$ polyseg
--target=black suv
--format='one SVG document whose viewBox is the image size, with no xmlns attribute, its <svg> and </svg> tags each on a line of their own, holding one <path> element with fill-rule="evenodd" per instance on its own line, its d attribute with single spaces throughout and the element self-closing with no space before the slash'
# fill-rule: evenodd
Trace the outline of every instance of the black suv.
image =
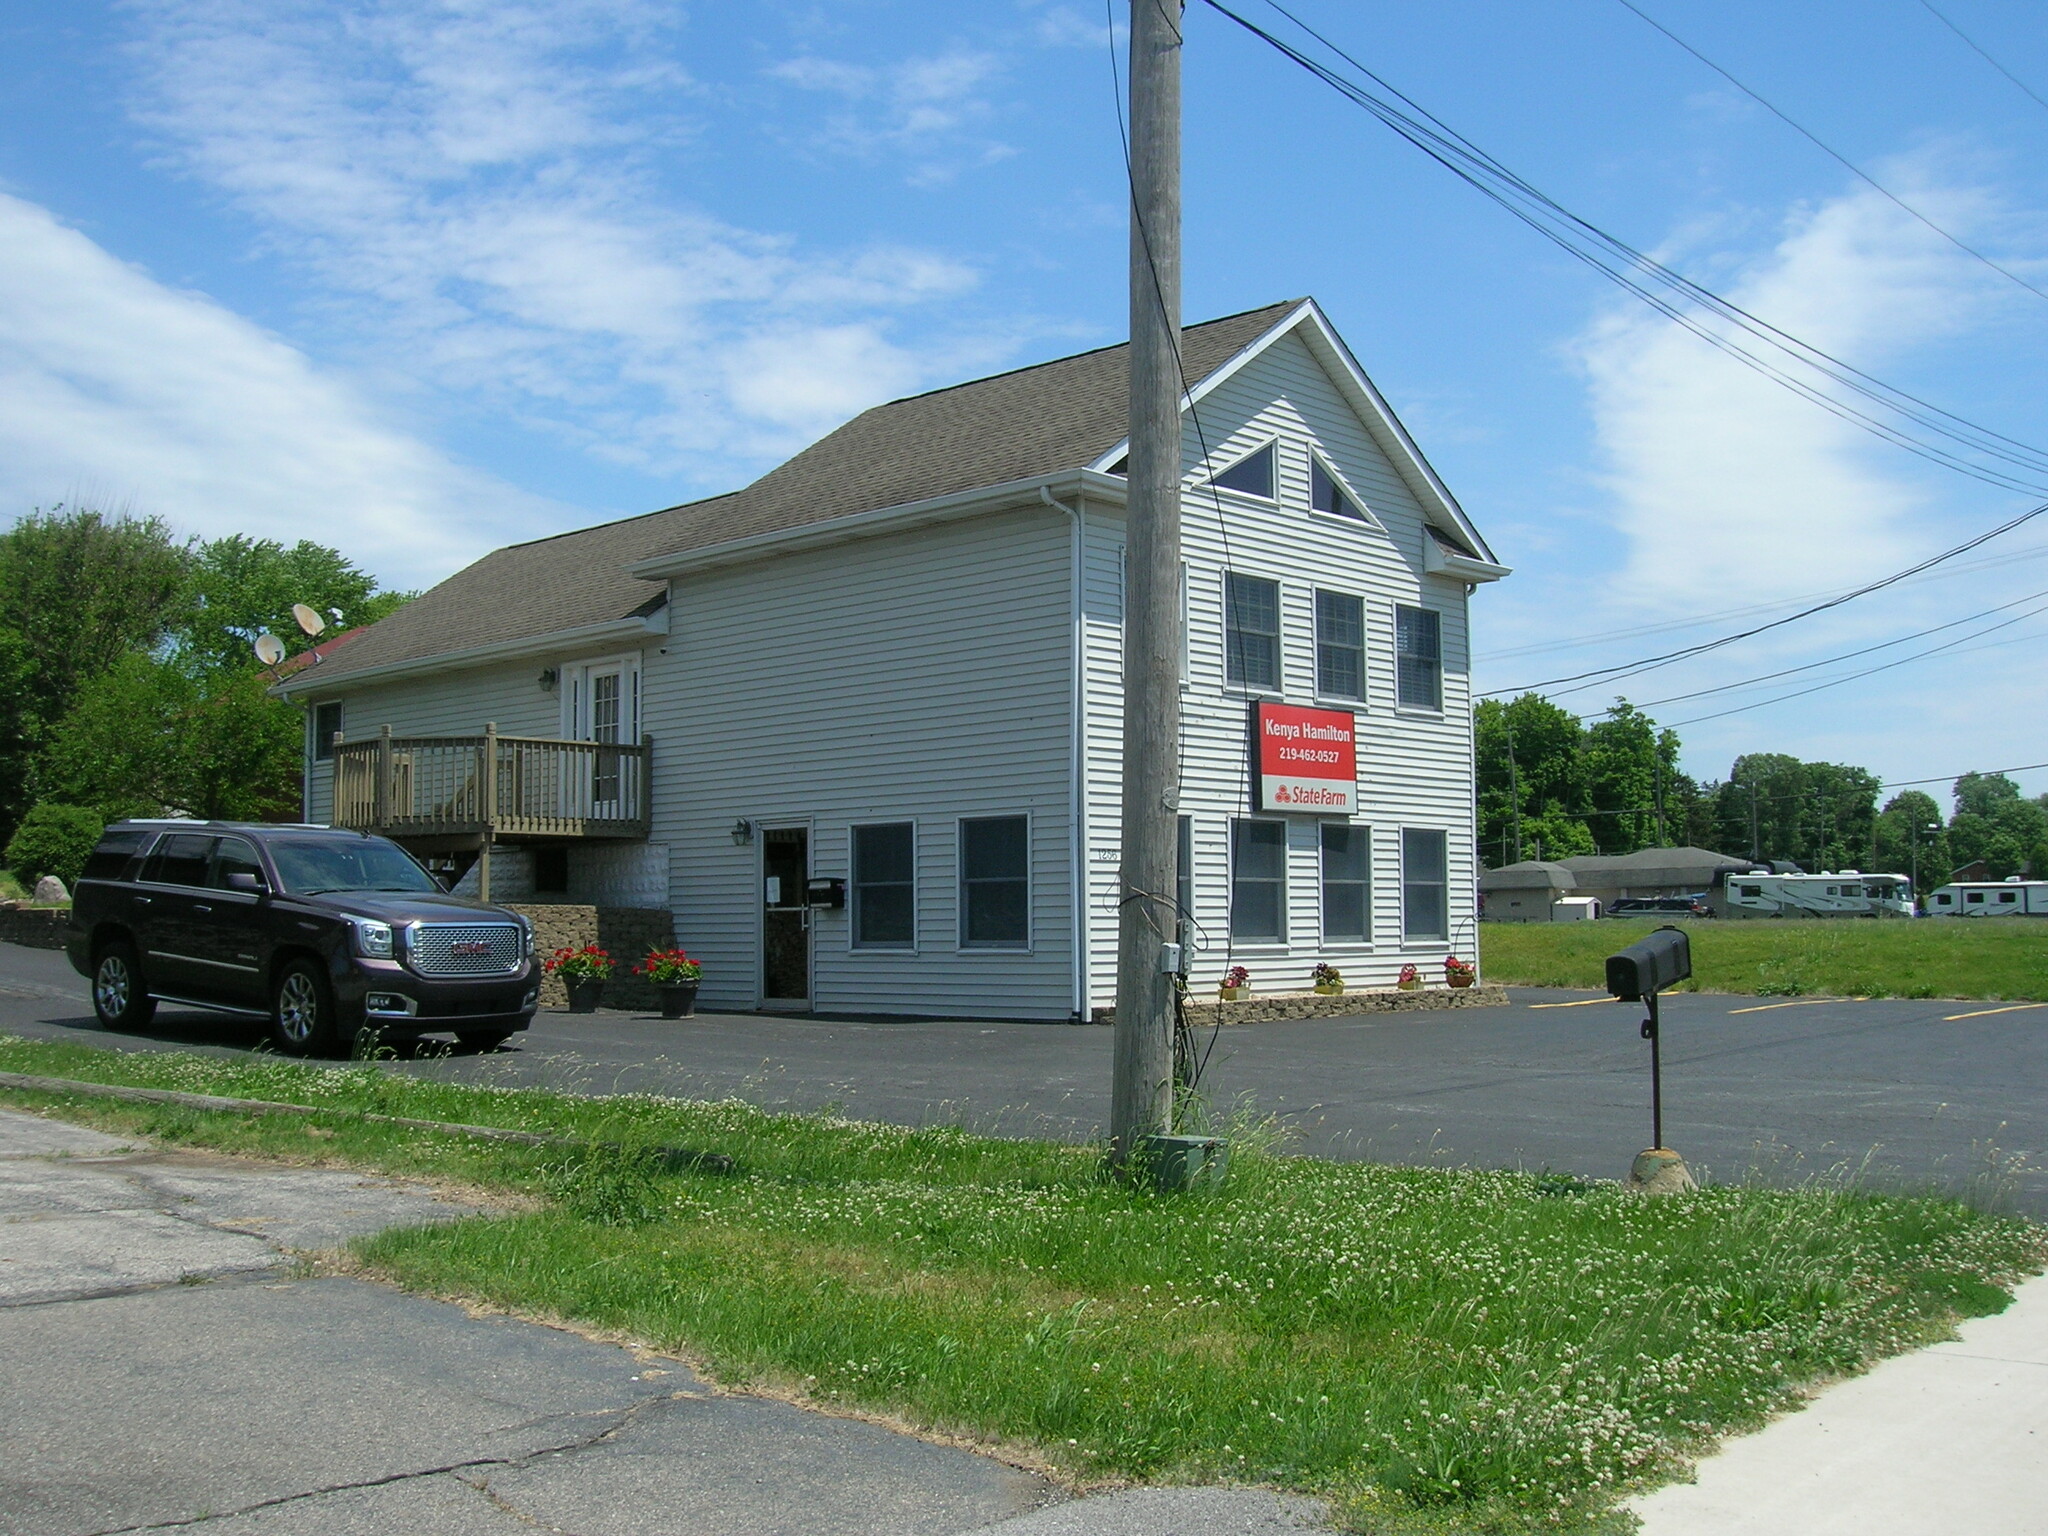
<svg viewBox="0 0 2048 1536">
<path fill-rule="evenodd" d="M 537 1007 L 539 981 L 530 925 L 512 911 L 447 894 L 433 875 L 396 844 L 381 837 L 323 827 L 184 821 L 124 821 L 107 828 L 76 886 L 66 949 L 73 967 L 91 980 L 95 1013 L 112 1030 L 147 1025 L 159 999 L 267 1018 L 277 1046 L 297 1055 L 348 1045 L 366 1030 L 384 1038 L 453 1033 L 464 1045 L 487 1050 L 528 1026 Z"/>
</svg>

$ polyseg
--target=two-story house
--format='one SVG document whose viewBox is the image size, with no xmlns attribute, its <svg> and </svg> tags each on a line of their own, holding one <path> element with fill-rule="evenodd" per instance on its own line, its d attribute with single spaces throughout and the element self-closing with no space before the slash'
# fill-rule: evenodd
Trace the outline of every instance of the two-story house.
<svg viewBox="0 0 2048 1536">
<path fill-rule="evenodd" d="M 381 830 L 461 870 L 501 898 L 551 891 L 569 899 L 670 909 L 679 941 L 704 962 L 706 1007 L 1079 1019 L 1113 1001 L 1119 843 L 1120 669 L 1127 349 L 1118 345 L 877 406 L 735 493 L 494 552 L 281 685 L 308 708 L 307 818 Z M 1466 603 L 1475 586 L 1507 575 L 1313 301 L 1302 299 L 1186 328 L 1182 900 L 1189 913 L 1197 987 L 1242 963 L 1262 991 L 1302 987 L 1319 959 L 1365 986 L 1475 948 L 1474 797 Z M 1322 791 L 1290 798 L 1258 740 L 1278 720 L 1309 723 Z"/>
</svg>

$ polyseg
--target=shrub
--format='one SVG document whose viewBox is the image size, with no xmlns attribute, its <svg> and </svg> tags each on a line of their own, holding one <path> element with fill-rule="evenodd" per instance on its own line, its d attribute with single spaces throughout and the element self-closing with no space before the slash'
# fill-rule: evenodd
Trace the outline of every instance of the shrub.
<svg viewBox="0 0 2048 1536">
<path fill-rule="evenodd" d="M 104 831 L 105 821 L 98 812 L 82 807 L 43 802 L 29 810 L 6 848 L 6 860 L 15 877 L 31 890 L 42 876 L 54 874 L 69 888 L 77 882 L 88 856 Z"/>
</svg>

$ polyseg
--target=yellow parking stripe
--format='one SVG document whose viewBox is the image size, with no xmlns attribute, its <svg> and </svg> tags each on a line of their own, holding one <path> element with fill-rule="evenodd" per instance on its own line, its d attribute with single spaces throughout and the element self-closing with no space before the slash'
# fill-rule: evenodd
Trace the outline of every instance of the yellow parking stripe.
<svg viewBox="0 0 2048 1536">
<path fill-rule="evenodd" d="M 2036 1002 L 2011 1005 L 1945 1016 L 1943 1021 L 1950 1021 L 2033 1009 L 2048 1008 L 2048 1002 Z"/>
<path fill-rule="evenodd" d="M 1526 1005 L 1532 1009 L 1569 1008 L 1618 1001 L 1610 997 L 1596 997 L 1587 999 L 1541 1004 Z"/>
<path fill-rule="evenodd" d="M 1861 1002 L 1869 999 L 1861 997 L 1824 997 L 1789 1001 L 1765 1005 L 1760 1005 L 1731 1010 L 1729 1016 L 1786 1008 L 1848 1002 Z"/>
</svg>

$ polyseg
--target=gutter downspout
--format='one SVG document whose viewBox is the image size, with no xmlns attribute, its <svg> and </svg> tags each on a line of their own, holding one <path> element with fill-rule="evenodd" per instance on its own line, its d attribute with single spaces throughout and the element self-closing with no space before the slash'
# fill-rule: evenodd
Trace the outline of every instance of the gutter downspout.
<svg viewBox="0 0 2048 1536">
<path fill-rule="evenodd" d="M 1046 505 L 1071 517 L 1073 525 L 1070 582 L 1070 930 L 1073 949 L 1073 1023 L 1089 1023 L 1087 960 L 1088 956 L 1087 907 L 1084 653 L 1085 639 L 1083 599 L 1085 514 L 1079 506 L 1069 506 L 1054 497 L 1047 486 L 1039 486 L 1039 499 Z"/>
</svg>

